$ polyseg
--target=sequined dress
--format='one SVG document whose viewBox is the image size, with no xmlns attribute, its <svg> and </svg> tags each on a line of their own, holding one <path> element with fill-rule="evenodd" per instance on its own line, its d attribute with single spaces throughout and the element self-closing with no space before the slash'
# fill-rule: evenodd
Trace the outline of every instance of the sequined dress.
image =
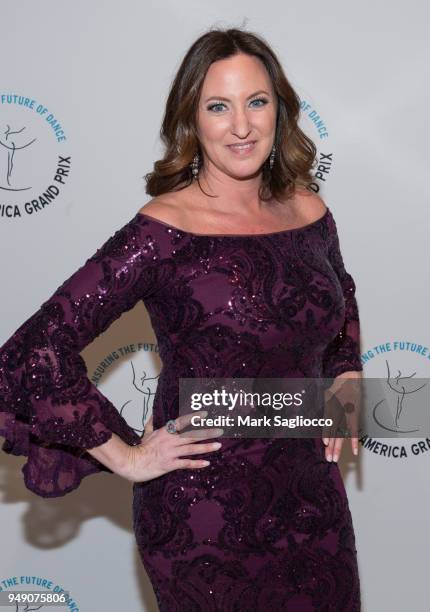
<svg viewBox="0 0 430 612">
<path fill-rule="evenodd" d="M 322 217 L 304 227 L 256 235 L 204 235 L 189 233 L 139 212 L 110 238 L 0 347 L 0 428 L 5 452 L 28 457 L 22 469 L 26 486 L 40 497 L 62 496 L 78 487 L 83 477 L 102 471 L 110 471 L 84 450 L 105 443 L 114 432 L 132 446 L 141 440 L 103 393 L 90 382 L 81 351 L 123 313 L 143 299 L 158 341 L 162 367 L 153 406 L 154 429 L 178 415 L 178 381 L 180 377 L 334 377 L 348 370 L 361 370 L 359 320 L 354 281 L 343 265 L 335 219 L 328 207 Z M 151 481 L 133 484 L 133 526 L 140 555 L 154 589 L 161 612 L 260 612 L 284 610 L 288 612 L 355 612 L 360 610 L 360 590 L 354 532 L 347 497 L 337 463 L 327 462 L 321 439 L 254 438 L 237 440 L 224 438 L 221 450 L 197 457 L 210 459 L 211 466 L 198 470 L 175 470 Z"/>
</svg>

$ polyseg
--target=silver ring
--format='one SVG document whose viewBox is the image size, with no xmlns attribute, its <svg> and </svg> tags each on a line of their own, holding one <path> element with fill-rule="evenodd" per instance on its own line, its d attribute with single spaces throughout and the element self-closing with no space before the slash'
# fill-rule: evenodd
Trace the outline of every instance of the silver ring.
<svg viewBox="0 0 430 612">
<path fill-rule="evenodd" d="M 165 426 L 168 432 L 169 433 L 173 434 L 177 433 L 177 430 L 175 420 L 168 420 Z"/>
</svg>

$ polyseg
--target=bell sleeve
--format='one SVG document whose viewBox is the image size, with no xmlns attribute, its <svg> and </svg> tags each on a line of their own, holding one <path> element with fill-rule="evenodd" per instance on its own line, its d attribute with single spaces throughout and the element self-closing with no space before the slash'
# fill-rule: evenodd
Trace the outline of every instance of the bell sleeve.
<svg viewBox="0 0 430 612">
<path fill-rule="evenodd" d="M 356 285 L 351 275 L 346 271 L 342 257 L 336 223 L 331 213 L 329 217 L 328 246 L 328 260 L 336 275 L 341 287 L 344 299 L 344 318 L 341 329 L 325 349 L 323 357 L 323 370 L 322 374 L 324 378 L 333 378 L 347 371 L 363 371 L 363 366 L 361 360 L 359 311 L 356 299 Z"/>
<path fill-rule="evenodd" d="M 27 456 L 27 461 L 22 468 L 26 487 L 39 496 L 46 497 L 62 496 L 78 487 L 83 477 L 101 471 L 112 472 L 85 451 L 109 441 L 114 431 L 126 444 L 133 445 L 140 443 L 140 438 L 111 403 L 88 378 L 86 364 L 79 353 L 123 313 L 131 309 L 141 299 L 149 297 L 158 289 L 159 251 L 157 241 L 139 220 L 138 214 L 113 235 L 27 320 L 22 324 L 0 349 L 0 435 L 5 438 L 2 450 L 9 454 Z"/>
</svg>

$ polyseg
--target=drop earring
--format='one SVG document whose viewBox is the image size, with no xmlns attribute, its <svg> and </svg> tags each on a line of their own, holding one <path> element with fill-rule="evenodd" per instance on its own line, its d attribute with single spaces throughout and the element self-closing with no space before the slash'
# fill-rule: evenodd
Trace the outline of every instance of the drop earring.
<svg viewBox="0 0 430 612">
<path fill-rule="evenodd" d="M 273 145 L 269 160 L 269 163 L 270 171 L 273 167 L 275 159 L 275 155 L 276 149 L 275 145 Z"/>
<path fill-rule="evenodd" d="M 199 171 L 200 157 L 198 151 L 194 156 L 191 165 L 192 172 L 193 176 L 193 180 L 197 179 Z"/>
</svg>

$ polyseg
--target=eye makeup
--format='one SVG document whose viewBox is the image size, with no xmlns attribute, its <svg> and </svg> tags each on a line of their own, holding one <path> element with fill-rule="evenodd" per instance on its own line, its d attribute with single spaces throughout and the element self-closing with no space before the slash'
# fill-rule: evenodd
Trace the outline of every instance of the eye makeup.
<svg viewBox="0 0 430 612">
<path fill-rule="evenodd" d="M 250 102 L 251 105 L 253 102 L 262 102 L 262 104 L 257 106 L 257 108 L 265 106 L 268 102 L 269 101 L 265 98 L 261 97 L 253 99 Z M 219 101 L 211 104 L 207 106 L 207 110 L 212 112 L 214 108 L 225 105 L 224 102 Z"/>
</svg>

